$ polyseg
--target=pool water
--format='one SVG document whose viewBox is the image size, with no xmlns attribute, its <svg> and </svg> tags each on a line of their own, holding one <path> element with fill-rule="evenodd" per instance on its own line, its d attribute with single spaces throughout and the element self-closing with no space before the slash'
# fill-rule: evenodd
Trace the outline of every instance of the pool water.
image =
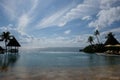
<svg viewBox="0 0 120 80">
<path fill-rule="evenodd" d="M 13 68 L 21 67 L 34 68 L 51 68 L 58 67 L 62 68 L 73 67 L 85 67 L 100 66 L 104 66 L 119 65 L 120 63 L 120 56 L 114 56 L 116 55 L 110 56 L 104 55 L 100 55 L 93 53 L 95 54 L 90 54 L 82 52 L 80 52 L 78 51 L 80 50 L 72 48 L 74 49 L 72 50 L 71 48 L 70 51 L 67 47 L 66 50 L 64 47 L 64 50 L 60 49 L 46 48 L 48 49 L 32 49 L 20 50 L 20 52 L 18 53 L 10 53 L 0 54 L 0 67 L 4 69 L 5 68 L 9 67 L 10 69 Z"/>
</svg>

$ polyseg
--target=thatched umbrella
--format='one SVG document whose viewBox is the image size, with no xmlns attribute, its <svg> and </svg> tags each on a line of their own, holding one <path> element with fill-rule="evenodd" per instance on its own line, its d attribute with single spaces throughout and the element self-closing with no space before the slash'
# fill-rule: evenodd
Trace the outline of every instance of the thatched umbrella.
<svg viewBox="0 0 120 80">
<path fill-rule="evenodd" d="M 105 47 L 110 47 L 114 45 L 112 45 L 105 45 Z"/>
<path fill-rule="evenodd" d="M 120 44 L 117 44 L 113 46 L 120 47 Z"/>
<path fill-rule="evenodd" d="M 112 50 L 110 51 L 115 52 L 118 51 L 116 52 L 120 51 L 120 44 L 117 40 L 113 35 L 112 33 L 109 33 L 106 41 L 104 44 L 106 48 L 107 51 Z"/>
<path fill-rule="evenodd" d="M 120 44 L 116 38 L 114 37 L 112 33 L 109 33 L 106 41 L 104 44 L 107 45 L 116 45 Z"/>
<path fill-rule="evenodd" d="M 7 44 L 7 47 L 11 47 L 12 50 L 12 47 L 15 47 L 15 50 L 17 50 L 18 49 L 18 47 L 21 47 L 21 46 L 14 36 L 13 37 L 12 39 L 10 39 L 9 43 Z M 17 49 L 16 48 L 17 48 Z"/>
</svg>

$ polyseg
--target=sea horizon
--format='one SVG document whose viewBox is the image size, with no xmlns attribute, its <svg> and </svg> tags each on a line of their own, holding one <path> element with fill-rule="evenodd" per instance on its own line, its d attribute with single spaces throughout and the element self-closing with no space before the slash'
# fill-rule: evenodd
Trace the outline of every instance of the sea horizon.
<svg viewBox="0 0 120 80">
<path fill-rule="evenodd" d="M 25 48 L 21 47 L 20 50 L 20 51 L 23 50 L 36 50 L 47 51 L 51 52 L 49 51 L 54 52 L 78 52 L 82 49 L 84 48 L 82 47 L 36 47 L 32 48 L 24 47 Z"/>
</svg>

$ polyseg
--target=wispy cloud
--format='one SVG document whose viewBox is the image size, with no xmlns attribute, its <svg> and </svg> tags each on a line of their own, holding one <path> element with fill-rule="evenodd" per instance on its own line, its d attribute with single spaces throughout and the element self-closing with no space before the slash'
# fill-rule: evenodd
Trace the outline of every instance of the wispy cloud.
<svg viewBox="0 0 120 80">
<path fill-rule="evenodd" d="M 25 45 L 27 46 L 40 47 L 40 46 L 45 47 L 49 47 L 54 46 L 52 47 L 59 46 L 82 46 L 86 44 L 87 44 L 87 39 L 90 35 L 94 35 L 89 33 L 94 30 L 93 29 L 99 28 L 101 32 L 101 36 L 103 37 L 105 33 L 112 32 L 119 33 L 120 29 L 118 24 L 114 22 L 120 21 L 120 4 L 119 6 L 120 0 L 74 0 L 74 4 L 72 0 L 24 0 L 1 0 L 0 5 L 0 11 L 1 9 L 0 15 L 0 20 L 2 20 L 1 18 L 5 18 L 0 23 L 1 27 L 0 26 L 0 31 L 4 31 L 8 30 L 10 31 L 19 37 L 21 43 L 26 43 Z M 103 33 L 103 30 L 107 30 L 105 31 Z M 107 28 L 112 28 L 113 29 L 109 29 Z M 77 1 L 78 3 L 75 2 Z M 61 27 L 63 28 L 58 28 Z"/>
<path fill-rule="evenodd" d="M 98 13 L 97 17 L 98 15 L 98 19 L 94 21 L 93 21 L 88 25 L 91 27 L 101 28 L 104 27 L 110 26 L 113 22 L 118 21 L 120 20 L 120 14 L 119 16 L 120 12 L 120 7 L 115 7 L 111 8 L 107 10 L 102 10 Z M 100 27 L 98 27 L 98 26 L 99 26 Z"/>
<path fill-rule="evenodd" d="M 8 14 L 6 15 L 10 18 L 9 19 L 13 20 L 17 18 L 17 11 L 15 5 L 17 4 L 12 0 L 9 2 L 9 3 L 8 5 L 8 1 L 4 1 L 3 3 L 0 3 L 0 6 L 2 6 L 4 10 L 5 14 Z"/>
<path fill-rule="evenodd" d="M 120 5 L 115 3 L 120 3 L 120 1 L 118 0 L 101 0 L 100 5 L 101 10 L 100 10 L 96 16 L 98 18 L 96 20 L 89 23 L 89 25 L 90 27 L 101 28 L 109 26 L 113 23 L 120 20 Z"/>
<path fill-rule="evenodd" d="M 83 20 L 91 20 L 93 18 L 90 16 L 86 16 L 81 19 Z"/>
<path fill-rule="evenodd" d="M 109 33 L 110 32 L 116 33 L 120 33 L 120 27 L 112 29 L 102 32 L 101 35 L 105 35 Z"/>
<path fill-rule="evenodd" d="M 0 29 L 2 31 L 16 31 L 18 29 L 11 24 L 10 24 L 6 26 L 1 26 Z"/>
<path fill-rule="evenodd" d="M 46 17 L 39 21 L 41 22 L 38 22 L 37 27 L 37 28 L 41 28 L 40 29 L 49 27 L 54 26 L 58 26 L 56 25 L 60 26 L 61 24 L 61 17 L 63 17 L 68 10 L 73 6 L 71 5 L 67 6 L 66 8 L 64 7 L 53 14 Z"/>
<path fill-rule="evenodd" d="M 31 19 L 28 18 L 31 18 L 27 16 L 29 15 L 25 15 L 25 14 L 21 16 L 18 21 L 18 30 L 22 31 L 23 33 L 25 28 L 27 26 Z"/>
<path fill-rule="evenodd" d="M 38 23 L 37 27 L 41 28 L 39 29 L 46 28 L 52 26 L 57 26 L 61 27 L 64 26 L 69 22 L 75 19 L 84 19 L 84 20 L 89 18 L 90 20 L 90 16 L 96 13 L 98 8 L 98 7 L 95 6 L 98 4 L 98 1 L 94 0 L 90 0 L 89 2 L 89 0 L 85 0 L 83 3 L 79 4 L 75 7 L 74 6 L 76 5 L 72 4 L 71 6 L 71 4 L 65 8 L 64 6 L 63 9 L 58 10 L 58 11 L 51 15 L 44 18 Z"/>
<path fill-rule="evenodd" d="M 71 32 L 71 30 L 67 30 L 63 33 L 66 34 L 70 34 Z"/>
<path fill-rule="evenodd" d="M 18 20 L 18 24 L 17 27 L 18 25 L 18 30 L 21 32 L 25 33 L 26 26 L 27 28 L 29 23 L 30 24 L 32 21 L 34 17 L 33 12 L 35 12 L 35 8 L 36 9 L 38 4 L 38 0 L 32 0 L 32 5 L 30 6 L 30 10 L 29 10 L 21 15 Z"/>
<path fill-rule="evenodd" d="M 69 21 L 71 21 L 75 19 L 83 19 L 87 16 L 89 16 L 90 19 L 90 15 L 91 16 L 97 12 L 99 7 L 95 6 L 100 4 L 99 3 L 97 0 L 83 0 L 85 1 L 81 4 L 79 4 L 74 8 L 73 8 L 65 14 L 62 18 L 61 24 L 64 24 L 60 26 L 62 26 L 66 25 Z"/>
<path fill-rule="evenodd" d="M 41 28 L 40 29 L 53 26 L 57 25 L 57 20 L 66 12 L 63 10 L 61 11 L 59 11 L 52 15 L 48 17 L 43 18 L 40 22 L 41 23 L 38 23 L 37 27 Z"/>
<path fill-rule="evenodd" d="M 4 9 L 5 14 L 9 15 L 8 16 L 8 20 L 9 19 L 16 22 L 16 24 L 15 24 L 17 28 L 19 31 L 19 32 L 24 33 L 25 33 L 26 26 L 27 28 L 28 26 L 31 22 L 33 19 L 35 15 L 33 15 L 35 11 L 36 7 L 37 9 L 38 3 L 39 0 L 21 0 L 15 1 L 17 0 L 13 0 L 9 1 L 7 0 L 5 1 L 4 1 L 1 3 L 0 4 Z M 25 5 L 28 4 L 30 5 Z"/>
<path fill-rule="evenodd" d="M 65 47 L 71 47 L 69 46 L 76 47 L 81 47 L 79 46 L 83 47 L 84 45 L 83 46 L 84 42 L 82 43 L 81 44 L 78 40 L 77 36 L 72 37 L 74 38 L 67 37 L 57 36 L 59 37 L 49 38 L 45 37 L 30 39 L 25 39 L 29 42 L 31 43 L 29 44 L 24 44 L 24 46 L 29 47 L 30 45 L 30 49 L 32 46 L 33 48 L 40 47 L 62 47 L 60 46 Z M 86 41 L 85 44 L 87 44 Z M 80 41 L 82 42 L 82 40 Z"/>
</svg>

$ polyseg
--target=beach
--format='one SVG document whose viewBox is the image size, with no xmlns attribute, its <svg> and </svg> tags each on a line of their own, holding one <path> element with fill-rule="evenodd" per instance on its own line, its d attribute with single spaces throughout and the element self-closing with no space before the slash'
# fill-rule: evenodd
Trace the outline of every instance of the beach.
<svg viewBox="0 0 120 80">
<path fill-rule="evenodd" d="M 17 71 L 16 72 L 12 71 L 9 71 L 11 72 L 5 74 L 5 72 L 2 72 L 2 74 L 0 74 L 0 80 L 120 80 L 120 65 L 116 65 L 112 66 L 104 66 L 94 67 L 78 68 L 43 68 L 45 69 L 35 68 L 34 69 L 26 68 L 27 69 L 20 67 L 22 68 L 17 69 Z"/>
</svg>

